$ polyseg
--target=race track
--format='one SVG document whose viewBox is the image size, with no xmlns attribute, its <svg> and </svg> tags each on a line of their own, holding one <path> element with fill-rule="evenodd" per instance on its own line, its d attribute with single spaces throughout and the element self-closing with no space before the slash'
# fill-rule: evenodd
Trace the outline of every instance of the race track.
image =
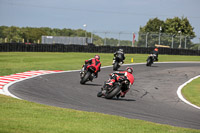
<svg viewBox="0 0 200 133">
<path fill-rule="evenodd" d="M 140 119 L 163 124 L 167 124 L 175 126 L 190 128 L 200 129 L 200 110 L 197 109 L 181 101 L 178 97 L 176 93 L 179 86 L 193 77 L 200 75 L 200 63 L 155 63 L 152 67 L 148 67 L 144 64 L 133 64 L 132 66 L 134 69 L 135 82 L 131 89 L 127 94 L 125 98 L 108 100 L 96 96 L 104 81 L 108 79 L 108 74 L 112 72 L 112 67 L 103 68 L 99 74 L 98 79 L 94 79 L 93 82 L 89 82 L 82 86 L 80 83 L 79 71 L 50 74 L 36 77 L 19 82 L 12 85 L 8 88 L 11 93 L 22 99 L 48 105 L 56 106 L 60 107 L 93 112 L 98 112 L 108 114 L 123 116 L 129 118 Z M 128 66 L 124 66 L 119 69 L 122 70 Z"/>
</svg>

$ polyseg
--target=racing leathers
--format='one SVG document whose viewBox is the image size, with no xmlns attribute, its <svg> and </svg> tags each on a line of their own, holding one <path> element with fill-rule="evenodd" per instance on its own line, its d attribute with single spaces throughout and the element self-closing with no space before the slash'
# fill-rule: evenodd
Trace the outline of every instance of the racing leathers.
<svg viewBox="0 0 200 133">
<path fill-rule="evenodd" d="M 158 49 L 156 49 L 158 48 L 154 49 L 153 53 L 154 59 L 154 61 L 158 61 Z"/>
<path fill-rule="evenodd" d="M 120 54 L 122 58 L 121 63 L 122 65 L 124 63 L 125 57 L 124 52 L 119 50 L 120 51 L 116 51 L 114 54 L 113 63 L 113 65 L 116 59 L 116 56 L 117 58 Z"/>
<path fill-rule="evenodd" d="M 83 65 L 85 71 L 88 65 L 91 65 L 95 67 L 95 73 L 94 71 L 95 77 L 96 79 L 98 76 L 98 72 L 100 72 L 101 68 L 101 64 L 99 60 L 94 58 L 92 58 L 88 60 L 85 60 L 85 65 Z"/>
</svg>

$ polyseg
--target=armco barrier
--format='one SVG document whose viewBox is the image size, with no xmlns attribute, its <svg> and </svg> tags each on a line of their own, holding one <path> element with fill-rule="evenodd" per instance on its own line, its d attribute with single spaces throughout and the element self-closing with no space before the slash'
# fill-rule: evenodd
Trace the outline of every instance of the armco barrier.
<svg viewBox="0 0 200 133">
<path fill-rule="evenodd" d="M 154 48 L 137 47 L 123 46 L 96 46 L 91 44 L 87 45 L 72 45 L 54 44 L 33 44 L 15 43 L 3 43 L 1 44 L 0 45 L 0 52 L 81 52 L 100 53 L 113 53 L 119 49 L 121 48 L 126 52 L 124 53 L 143 54 L 148 54 L 152 52 Z M 200 55 L 200 51 L 198 50 L 180 49 L 162 48 L 159 48 L 159 54 L 178 55 Z"/>
</svg>

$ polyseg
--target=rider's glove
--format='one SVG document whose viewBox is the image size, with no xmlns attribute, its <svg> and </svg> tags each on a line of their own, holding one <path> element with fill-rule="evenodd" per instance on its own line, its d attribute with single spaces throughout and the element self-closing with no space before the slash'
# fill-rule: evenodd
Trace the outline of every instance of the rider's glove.
<svg viewBox="0 0 200 133">
<path fill-rule="evenodd" d="M 120 81 L 125 80 L 121 77 L 117 80 Z"/>
<path fill-rule="evenodd" d="M 110 78 L 112 78 L 116 75 L 112 73 L 108 76 L 110 76 Z"/>
<path fill-rule="evenodd" d="M 129 81 L 127 80 L 125 80 L 125 84 L 129 84 Z"/>
</svg>

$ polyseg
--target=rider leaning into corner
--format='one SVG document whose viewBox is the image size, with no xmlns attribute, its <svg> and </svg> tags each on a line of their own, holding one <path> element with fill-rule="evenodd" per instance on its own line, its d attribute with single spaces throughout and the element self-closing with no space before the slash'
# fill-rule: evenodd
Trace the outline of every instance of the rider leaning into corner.
<svg viewBox="0 0 200 133">
<path fill-rule="evenodd" d="M 120 92 L 117 96 L 118 99 L 121 95 L 121 97 L 125 97 L 125 95 L 130 89 L 131 85 L 133 85 L 134 81 L 134 76 L 132 75 L 133 71 L 133 68 L 129 67 L 128 68 L 127 66 L 126 71 L 122 71 L 118 72 L 117 71 L 113 73 L 112 73 L 108 76 L 110 76 L 110 80 L 109 78 L 110 82 L 108 83 L 111 87 L 113 84 L 113 83 L 119 80 L 124 79 L 128 80 L 130 82 L 126 82 L 128 83 L 124 86 L 122 86 L 122 89 L 121 94 Z"/>
<path fill-rule="evenodd" d="M 96 70 L 95 70 L 94 74 L 96 75 L 94 75 L 96 79 L 98 76 L 98 71 L 99 73 L 101 69 L 100 56 L 99 55 L 95 55 L 95 57 L 88 60 L 85 60 L 85 65 L 83 65 L 85 71 L 88 65 L 90 65 L 94 66 Z"/>
<path fill-rule="evenodd" d="M 123 50 L 124 49 L 120 49 L 114 53 L 113 64 L 114 64 L 116 57 L 120 54 L 121 54 L 123 59 L 121 63 L 122 65 L 124 63 L 125 57 Z"/>
<path fill-rule="evenodd" d="M 158 48 L 155 48 L 152 53 L 153 53 L 154 56 L 155 54 L 154 59 L 156 61 L 158 61 Z"/>
</svg>

